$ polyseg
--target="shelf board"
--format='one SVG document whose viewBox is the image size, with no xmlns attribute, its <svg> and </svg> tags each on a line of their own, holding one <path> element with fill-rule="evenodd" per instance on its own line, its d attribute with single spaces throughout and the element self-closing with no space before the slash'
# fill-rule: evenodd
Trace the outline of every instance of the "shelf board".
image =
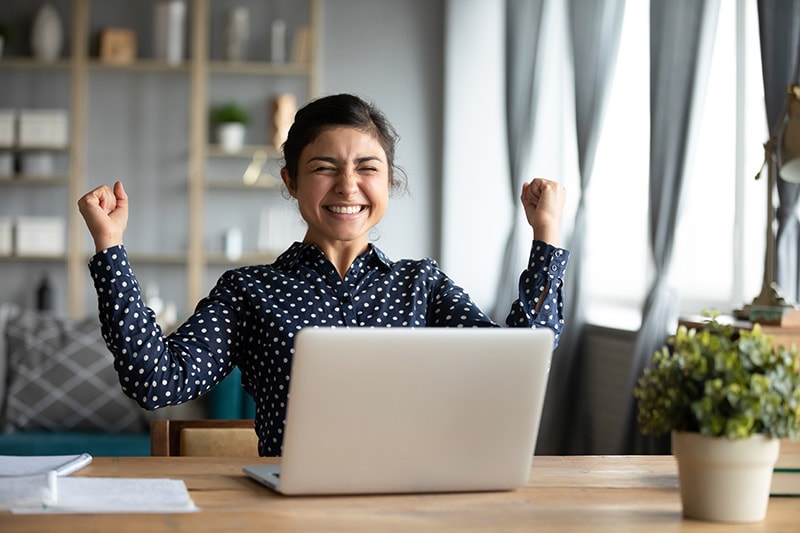
<svg viewBox="0 0 800 533">
<path fill-rule="evenodd" d="M 0 146 L 0 152 L 15 152 L 19 153 L 34 152 L 39 152 L 43 151 L 50 152 L 67 152 L 71 149 L 68 145 L 62 146 L 40 145 L 17 146 Z"/>
<path fill-rule="evenodd" d="M 230 267 L 264 264 L 268 264 L 274 262 L 278 255 L 276 252 L 251 252 L 243 254 L 239 259 L 231 260 L 222 253 L 206 253 L 206 264 L 210 266 L 232 266 Z"/>
<path fill-rule="evenodd" d="M 65 186 L 69 184 L 69 176 L 37 176 L 16 174 L 12 176 L 0 176 L 0 186 L 51 186 L 58 185 Z"/>
<path fill-rule="evenodd" d="M 58 69 L 66 70 L 71 67 L 71 63 L 69 59 L 61 59 L 50 62 L 38 60 L 32 58 L 14 57 L 8 58 L 0 58 L 0 68 L 13 68 L 37 70 Z"/>
<path fill-rule="evenodd" d="M 228 152 L 223 150 L 219 144 L 212 144 L 207 146 L 206 151 L 206 155 L 209 157 L 222 158 L 251 158 L 260 152 L 266 152 L 268 159 L 276 159 L 281 157 L 280 153 L 271 146 L 261 145 L 245 145 L 237 152 Z"/>
<path fill-rule="evenodd" d="M 163 60 L 149 59 L 138 59 L 131 63 L 118 64 L 114 63 L 103 62 L 97 59 L 89 61 L 89 68 L 93 70 L 120 71 L 142 71 L 164 73 L 188 73 L 190 69 L 189 63 L 185 62 L 174 64 L 169 63 Z"/>
<path fill-rule="evenodd" d="M 14 254 L 12 255 L 0 255 L 0 262 L 30 262 L 53 263 L 58 263 L 65 262 L 67 258 L 65 254 L 53 255 L 40 255 L 26 254 L 22 255 Z"/>
<path fill-rule="evenodd" d="M 132 264 L 144 264 L 167 265 L 182 265 L 188 263 L 188 257 L 186 253 L 173 252 L 169 253 L 155 253 L 151 252 L 139 253 L 128 251 L 129 258 Z"/>
<path fill-rule="evenodd" d="M 216 178 L 207 180 L 207 186 L 209 189 L 222 190 L 240 190 L 255 189 L 266 190 L 281 189 L 282 181 L 270 175 L 263 175 L 258 178 L 256 182 L 252 184 L 247 184 L 240 178 Z"/>
<path fill-rule="evenodd" d="M 235 75 L 240 74 L 298 76 L 310 76 L 311 72 L 310 65 L 303 63 L 278 63 L 245 61 L 209 61 L 208 68 L 209 73 L 218 74 L 231 74 Z"/>
</svg>

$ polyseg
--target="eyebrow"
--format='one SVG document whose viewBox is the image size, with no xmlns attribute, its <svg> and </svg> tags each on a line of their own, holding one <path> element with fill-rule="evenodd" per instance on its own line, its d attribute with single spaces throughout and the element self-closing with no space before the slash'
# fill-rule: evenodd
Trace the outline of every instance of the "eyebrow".
<svg viewBox="0 0 800 533">
<path fill-rule="evenodd" d="M 334 157 L 318 156 L 317 157 L 313 157 L 308 160 L 307 163 L 310 163 L 315 161 L 319 161 L 331 163 L 337 163 L 340 161 Z M 379 157 L 375 156 L 368 156 L 355 159 L 356 164 L 361 164 L 367 162 L 374 161 L 383 162 Z"/>
</svg>

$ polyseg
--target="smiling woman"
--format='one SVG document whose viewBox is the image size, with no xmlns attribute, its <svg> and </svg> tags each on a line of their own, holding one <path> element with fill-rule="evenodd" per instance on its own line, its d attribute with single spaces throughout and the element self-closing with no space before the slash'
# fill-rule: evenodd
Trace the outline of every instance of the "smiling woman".
<svg viewBox="0 0 800 533">
<path fill-rule="evenodd" d="M 237 366 L 242 370 L 242 384 L 257 404 L 255 425 L 261 455 L 280 455 L 295 336 L 304 327 L 499 327 L 430 258 L 393 261 L 367 240 L 370 231 L 387 211 L 390 189 L 404 187 L 404 174 L 393 165 L 397 134 L 382 114 L 368 102 L 345 93 L 314 100 L 298 111 L 283 148 L 285 161 L 281 176 L 308 227 L 303 241 L 292 244 L 273 264 L 237 268 L 224 273 L 208 296 L 199 302 L 194 312 L 174 333 L 165 336 L 144 302 L 121 240 L 128 221 L 128 198 L 121 183 L 96 189 L 83 196 L 78 203 L 98 251 L 89 264 L 97 292 L 104 339 L 114 357 L 124 392 L 148 410 L 190 401 L 209 391 Z M 557 245 L 565 189 L 551 180 L 537 179 L 523 185 L 520 199 L 533 235 L 529 262 L 519 278 L 519 296 L 508 313 L 506 326 L 551 328 L 556 345 L 563 327 L 563 281 L 569 253 Z"/>
<path fill-rule="evenodd" d="M 352 261 L 364 250 L 368 232 L 382 219 L 387 209 L 390 178 L 385 151 L 373 136 L 360 130 L 349 127 L 324 129 L 315 140 L 302 150 L 297 176 L 291 177 L 286 167 L 282 171 L 282 177 L 291 195 L 297 200 L 300 212 L 308 227 L 304 242 L 317 245 L 335 266 L 343 278 Z"/>
</svg>

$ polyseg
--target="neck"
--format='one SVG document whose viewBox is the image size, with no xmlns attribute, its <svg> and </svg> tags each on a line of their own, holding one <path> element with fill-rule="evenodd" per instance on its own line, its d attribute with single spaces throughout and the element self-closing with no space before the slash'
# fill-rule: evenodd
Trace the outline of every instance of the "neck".
<svg viewBox="0 0 800 533">
<path fill-rule="evenodd" d="M 355 259 L 367 250 L 369 246 L 366 242 L 356 242 L 336 243 L 320 244 L 307 239 L 303 243 L 316 245 L 333 265 L 337 271 L 341 279 L 343 279 Z"/>
</svg>

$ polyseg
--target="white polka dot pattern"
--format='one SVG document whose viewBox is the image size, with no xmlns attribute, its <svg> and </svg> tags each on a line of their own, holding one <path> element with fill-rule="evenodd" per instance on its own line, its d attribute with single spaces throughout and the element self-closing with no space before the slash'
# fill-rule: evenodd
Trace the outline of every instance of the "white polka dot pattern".
<svg viewBox="0 0 800 533">
<path fill-rule="evenodd" d="M 432 259 L 391 261 L 374 245 L 354 261 L 343 280 L 318 248 L 295 243 L 272 264 L 238 268 L 224 273 L 208 296 L 199 302 L 192 316 L 169 336 L 164 336 L 151 310 L 144 305 L 139 284 L 132 271 L 124 247 L 114 247 L 97 254 L 89 264 L 98 298 L 103 337 L 113 355 L 123 391 L 145 408 L 150 410 L 195 399 L 221 381 L 237 365 L 241 368 L 245 390 L 255 399 L 259 452 L 265 456 L 280 455 L 295 333 L 305 327 L 499 327 L 475 305 L 464 290 L 452 282 Z M 548 327 L 556 333 L 556 345 L 563 325 L 562 285 L 569 252 L 534 240 L 529 266 L 519 278 L 520 297 L 513 305 L 505 323 L 512 327 Z"/>
</svg>

